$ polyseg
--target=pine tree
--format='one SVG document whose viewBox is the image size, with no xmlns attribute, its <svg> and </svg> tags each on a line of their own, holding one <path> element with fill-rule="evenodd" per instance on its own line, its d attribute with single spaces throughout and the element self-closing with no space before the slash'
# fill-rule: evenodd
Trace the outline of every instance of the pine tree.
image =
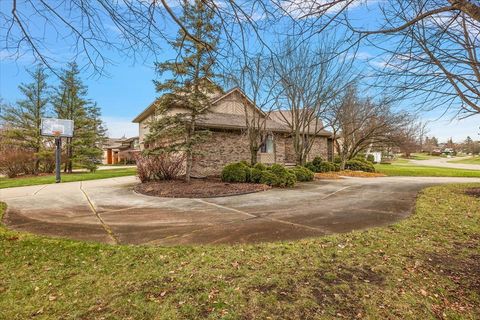
<svg viewBox="0 0 480 320">
<path fill-rule="evenodd" d="M 74 120 L 74 130 L 73 137 L 69 138 L 65 138 L 65 164 L 64 171 L 71 173 L 73 168 L 74 163 L 84 167 L 91 171 L 95 170 L 102 156 L 101 142 L 105 139 L 105 131 L 100 116 L 100 110 L 97 105 L 87 98 L 88 91 L 80 77 L 80 71 L 76 63 L 70 63 L 67 69 L 63 71 L 60 84 L 56 91 L 53 101 L 54 109 L 58 118 L 63 119 Z"/>
<path fill-rule="evenodd" d="M 190 180 L 191 172 L 194 156 L 200 152 L 194 147 L 206 138 L 207 130 L 199 130 L 196 125 L 197 121 L 210 107 L 210 100 L 209 96 L 219 88 L 208 79 L 214 78 L 215 52 L 218 41 L 218 26 L 214 21 L 214 12 L 200 0 L 189 1 L 185 0 L 182 5 L 183 9 L 183 15 L 180 20 L 187 31 L 180 29 L 177 39 L 172 43 L 172 47 L 179 53 L 175 61 L 168 61 L 156 64 L 156 68 L 160 77 L 166 74 L 172 75 L 171 79 L 155 82 L 157 92 L 163 94 L 157 101 L 156 119 L 150 122 L 150 132 L 146 138 L 146 142 L 150 147 L 148 152 L 184 152 L 186 156 L 186 172 L 185 177 L 186 181 Z M 173 114 L 168 111 L 173 108 L 179 108 L 180 112 Z"/>
<path fill-rule="evenodd" d="M 24 97 L 14 105 L 6 105 L 2 111 L 0 117 L 8 129 L 6 132 L 6 137 L 7 141 L 15 146 L 35 153 L 35 172 L 38 172 L 40 163 L 40 155 L 45 149 L 47 138 L 41 136 L 41 119 L 49 115 L 49 106 L 50 99 L 48 86 L 46 81 L 48 77 L 43 66 L 39 65 L 33 70 L 28 72 L 33 81 L 27 84 L 22 84 L 18 87 Z"/>
</svg>

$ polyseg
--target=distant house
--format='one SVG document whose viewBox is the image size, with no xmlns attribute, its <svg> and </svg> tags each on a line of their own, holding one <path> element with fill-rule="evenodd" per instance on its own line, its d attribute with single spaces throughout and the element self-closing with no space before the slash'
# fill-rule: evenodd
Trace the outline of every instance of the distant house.
<svg viewBox="0 0 480 320">
<path fill-rule="evenodd" d="M 197 120 L 197 126 L 208 129 L 211 133 L 207 141 L 198 147 L 202 154 L 195 159 L 192 169 L 194 175 L 201 176 L 218 174 L 225 165 L 231 162 L 250 160 L 249 142 L 246 132 L 247 115 L 255 114 L 265 120 L 266 134 L 258 156 L 257 162 L 268 164 L 278 163 L 287 165 L 295 163 L 295 156 L 291 131 L 281 112 L 266 114 L 256 107 L 241 89 L 234 88 L 226 92 L 218 92 L 212 96 L 210 111 Z M 332 133 L 326 130 L 316 130 L 310 134 L 317 136 L 308 158 L 310 160 L 317 156 L 331 159 L 333 152 Z M 132 121 L 139 124 L 139 139 L 140 149 L 149 148 L 145 144 L 145 136 L 149 130 L 149 121 L 155 116 L 156 102 L 154 102 Z M 171 114 L 186 112 L 183 108 L 172 108 Z"/>
<path fill-rule="evenodd" d="M 108 138 L 106 142 L 103 144 L 102 148 L 104 152 L 103 160 L 103 164 L 133 164 L 135 161 L 135 154 L 140 153 L 139 141 L 139 137 L 133 137 L 129 138 L 124 137 L 120 138 Z"/>
</svg>

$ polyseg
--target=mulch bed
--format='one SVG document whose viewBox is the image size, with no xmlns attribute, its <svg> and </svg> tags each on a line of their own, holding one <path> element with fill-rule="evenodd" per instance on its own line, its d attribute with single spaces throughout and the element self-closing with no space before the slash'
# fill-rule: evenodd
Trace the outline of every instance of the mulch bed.
<svg viewBox="0 0 480 320">
<path fill-rule="evenodd" d="M 344 176 L 353 177 L 369 178 L 380 177 L 385 177 L 386 175 L 379 173 L 366 172 L 358 171 L 345 170 L 343 171 L 337 172 L 315 173 L 315 178 L 322 179 L 341 179 L 343 175 Z"/>
<path fill-rule="evenodd" d="M 465 191 L 466 194 L 471 196 L 478 197 L 480 198 L 480 188 L 470 188 Z"/>
<path fill-rule="evenodd" d="M 263 191 L 270 189 L 270 187 L 262 184 L 240 183 L 229 183 L 223 182 L 219 179 L 211 178 L 206 179 L 193 179 L 188 183 L 182 180 L 160 181 L 154 181 L 138 184 L 134 190 L 139 193 L 151 196 L 181 198 L 200 198 L 219 197 L 244 194 Z"/>
</svg>

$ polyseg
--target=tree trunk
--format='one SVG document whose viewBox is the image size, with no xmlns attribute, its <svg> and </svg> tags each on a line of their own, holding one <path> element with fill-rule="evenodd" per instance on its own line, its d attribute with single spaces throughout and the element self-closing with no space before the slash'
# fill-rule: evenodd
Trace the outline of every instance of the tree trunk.
<svg viewBox="0 0 480 320">
<path fill-rule="evenodd" d="M 186 151 L 186 163 L 185 180 L 186 182 L 190 182 L 192 166 L 193 158 L 193 152 L 191 144 L 191 137 L 193 130 L 193 122 L 194 118 L 192 115 L 192 124 L 188 126 L 187 130 L 186 139 L 187 150 Z"/>
<path fill-rule="evenodd" d="M 256 148 L 250 148 L 251 157 L 250 162 L 252 166 L 256 164 L 257 163 L 258 149 Z"/>
</svg>

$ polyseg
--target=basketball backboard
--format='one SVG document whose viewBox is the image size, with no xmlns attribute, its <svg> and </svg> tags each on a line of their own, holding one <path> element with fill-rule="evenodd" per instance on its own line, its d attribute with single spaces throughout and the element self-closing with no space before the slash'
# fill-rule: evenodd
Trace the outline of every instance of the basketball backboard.
<svg viewBox="0 0 480 320">
<path fill-rule="evenodd" d="M 41 125 L 41 135 L 45 136 L 62 137 L 73 137 L 73 132 L 74 124 L 73 120 L 60 119 L 50 118 L 42 118 Z"/>
</svg>

